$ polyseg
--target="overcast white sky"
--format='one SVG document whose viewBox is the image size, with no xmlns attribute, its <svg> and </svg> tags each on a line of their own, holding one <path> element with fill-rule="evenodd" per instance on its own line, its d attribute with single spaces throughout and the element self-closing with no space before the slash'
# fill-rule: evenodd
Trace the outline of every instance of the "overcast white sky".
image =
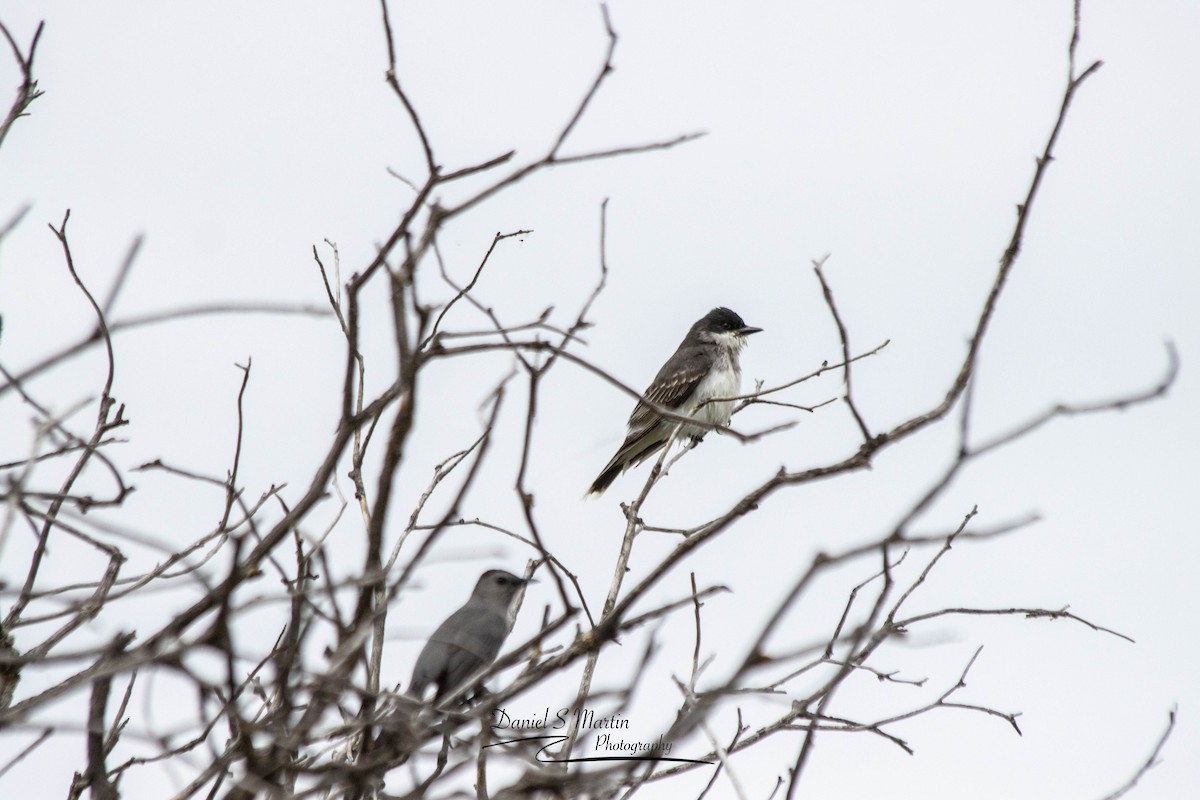
<svg viewBox="0 0 1200 800">
<path fill-rule="evenodd" d="M 955 371 L 1064 89 L 1069 1 L 976 2 L 614 3 L 609 8 L 620 38 L 613 72 L 565 153 L 708 132 L 679 149 L 545 172 L 453 223 L 443 243 L 451 272 L 468 277 L 497 231 L 533 230 L 497 250 L 477 293 L 512 323 L 555 305 L 555 321 L 569 322 L 597 278 L 599 203 L 609 197 L 608 286 L 594 308 L 586 355 L 632 385 L 644 386 L 694 319 L 725 304 L 762 329 L 742 359 L 747 378 L 778 383 L 838 358 L 837 339 L 809 264 L 822 256 L 856 349 L 893 342 L 855 371 L 857 400 L 877 430 L 937 403 Z M 1164 340 L 1175 341 L 1184 366 L 1166 400 L 1127 411 L 1061 421 L 970 470 L 919 527 L 942 531 L 977 504 L 983 526 L 1038 512 L 1043 521 L 1008 539 L 954 548 L 920 604 L 1063 607 L 1135 638 L 1136 645 L 1071 624 L 1013 619 L 944 623 L 882 653 L 882 664 L 930 681 L 921 698 L 944 687 L 983 644 L 963 699 L 1021 713 L 1021 738 L 999 720 L 949 710 L 897 727 L 917 755 L 867 735 L 825 736 L 802 784 L 810 796 L 921 798 L 1102 797 L 1134 772 L 1177 705 L 1180 725 L 1135 798 L 1182 798 L 1200 791 L 1197 486 L 1200 205 L 1200 6 L 1192 2 L 1085 2 L 1080 62 L 1106 62 L 1076 99 L 981 361 L 975 425 L 984 439 L 1060 402 L 1087 403 L 1150 387 L 1165 371 Z M 325 239 L 337 242 L 346 274 L 367 264 L 412 194 L 386 170 L 420 177 L 421 150 L 383 79 L 386 60 L 377 2 L 210 2 L 0 3 L 0 18 L 23 43 L 46 20 L 36 71 L 44 93 L 0 150 L 0 220 L 33 205 L 0 250 L 0 363 L 17 370 L 90 330 L 94 320 L 72 287 L 48 224 L 71 208 L 70 236 L 83 280 L 106 288 L 135 235 L 147 238 L 113 317 L 208 301 L 326 302 L 310 251 Z M 222 476 L 232 451 L 237 364 L 253 357 L 242 477 L 250 497 L 284 481 L 300 492 L 327 446 L 339 404 L 343 340 L 330 318 L 241 317 L 190 321 L 118 338 L 116 392 L 132 421 L 118 457 L 130 466 L 155 458 Z M 594 76 L 607 44 L 594 3 L 403 2 L 394 6 L 401 76 L 426 124 L 440 163 L 455 169 L 516 149 L 521 160 L 544 152 Z M 871 472 L 779 495 L 692 558 L 662 585 L 661 600 L 686 594 L 687 572 L 734 590 L 705 607 L 714 682 L 738 661 L 749 627 L 820 550 L 835 551 L 885 532 L 953 456 L 952 424 L 881 458 Z M 565 364 L 545 382 L 531 474 L 541 528 L 599 605 L 623 527 L 617 501 L 636 494 L 646 470 L 624 476 L 599 503 L 579 498 L 621 439 L 630 398 Z M 755 407 L 735 420 L 744 431 L 799 418 L 796 429 L 749 447 L 715 435 L 683 460 L 646 508 L 662 524 L 696 524 L 775 472 L 824 464 L 854 451 L 858 432 L 839 405 L 812 414 Z M 404 517 L 435 464 L 477 436 L 479 406 L 509 363 L 499 358 L 436 365 L 395 492 Z M 482 568 L 521 566 L 529 554 L 482 532 L 457 531 L 440 541 L 421 596 L 398 603 L 388 664 L 405 681 L 422 636 L 464 598 Z M 118 521 L 177 545 L 212 527 L 221 500 L 147 473 Z M 517 394 L 466 515 L 521 527 L 510 481 L 521 409 Z M 868 564 L 810 597 L 778 645 L 784 649 L 830 630 L 847 587 L 871 572 Z M 103 363 L 94 354 L 33 388 L 60 410 L 95 393 Z M 39 753 L 2 778 L 5 796 L 32 796 L 69 759 L 84 763 L 79 749 Z M 656 686 L 665 694 L 691 661 L 690 619 L 664 625 Z M 864 684 L 832 708 L 849 717 L 917 697 Z M 767 797 L 785 760 L 762 756 L 735 763 L 752 797 Z M 7 399 L 0 425 L 4 458 L 28 449 L 29 413 Z M 169 606 L 98 623 L 100 632 L 152 628 Z M 551 588 L 534 589 L 513 638 L 529 636 Z M 666 711 L 650 696 L 634 705 L 633 724 L 649 734 Z M 640 575 L 673 543 L 640 538 L 632 567 Z M 839 394 L 833 375 L 788 396 L 808 405 Z M 14 542 L 0 557 L 0 578 L 18 581 L 26 562 Z M 386 316 L 367 317 L 368 346 L 385 358 Z M 599 684 L 621 682 L 624 664 L 601 660 Z M 124 787 L 128 797 L 160 797 L 176 777 L 155 788 Z M 61 558 L 62 583 L 95 573 Z M 0 89 L 17 85 L 12 59 L 0 58 Z M 0 736 L 0 764 L 28 740 Z M 529 698 L 530 707 L 561 705 L 558 696 Z M 430 279 L 428 301 L 448 295 Z"/>
</svg>

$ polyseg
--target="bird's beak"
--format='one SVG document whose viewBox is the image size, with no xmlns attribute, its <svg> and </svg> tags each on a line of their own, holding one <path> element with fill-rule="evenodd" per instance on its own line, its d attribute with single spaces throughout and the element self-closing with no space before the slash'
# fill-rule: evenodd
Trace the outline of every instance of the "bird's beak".
<svg viewBox="0 0 1200 800">
<path fill-rule="evenodd" d="M 755 333 L 760 332 L 764 329 L 758 327 L 748 326 L 742 326 L 738 331 L 739 335 L 746 336 Z"/>
</svg>

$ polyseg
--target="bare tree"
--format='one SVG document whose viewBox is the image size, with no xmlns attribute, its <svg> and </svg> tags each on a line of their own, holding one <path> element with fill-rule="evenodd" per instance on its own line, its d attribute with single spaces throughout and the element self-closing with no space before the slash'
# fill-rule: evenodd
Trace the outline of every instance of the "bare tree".
<svg viewBox="0 0 1200 800">
<path fill-rule="evenodd" d="M 964 700 L 960 693 L 979 653 L 956 667 L 957 679 L 922 693 L 925 681 L 879 665 L 879 649 L 950 616 L 1064 620 L 1107 636 L 1128 638 L 1065 608 L 945 606 L 919 611 L 914 601 L 957 544 L 1001 542 L 1031 520 L 982 523 L 976 508 L 964 508 L 954 530 L 921 533 L 921 518 L 968 466 L 1066 416 L 1103 413 L 1160 399 L 1176 379 L 1177 358 L 1168 345 L 1162 378 L 1151 386 L 1077 405 L 1060 404 L 982 442 L 972 429 L 972 381 L 1001 296 L 1013 274 L 1072 103 L 1101 63 L 1076 63 L 1080 9 L 1076 1 L 1062 100 L 957 371 L 938 402 L 898 423 L 883 425 L 860 408 L 852 376 L 887 355 L 887 342 L 854 342 L 854 320 L 840 313 L 824 257 L 812 262 L 813 276 L 841 345 L 839 354 L 799 375 L 738 397 L 737 411 L 766 406 L 851 418 L 860 435 L 841 458 L 801 471 L 780 470 L 699 525 L 645 507 L 690 444 L 664 450 L 624 513 L 621 547 L 614 563 L 570 564 L 547 544 L 536 510 L 528 466 L 540 446 L 532 435 L 547 374 L 568 370 L 638 399 L 641 393 L 586 356 L 580 339 L 608 277 L 606 207 L 598 208 L 600 237 L 595 289 L 571 314 L 550 310 L 515 324 L 473 293 L 494 252 L 529 231 L 498 232 L 467 283 L 454 280 L 438 243 L 450 222 L 542 170 L 684 146 L 697 135 L 582 152 L 571 150 L 572 136 L 610 75 L 618 37 L 604 12 L 607 56 L 543 154 L 521 163 L 512 150 L 475 164 L 445 167 L 399 74 L 388 4 L 382 3 L 389 87 L 421 144 L 425 170 L 406 179 L 413 195 L 371 260 L 344 277 L 338 247 L 329 241 L 311 251 L 329 303 L 327 309 L 279 304 L 204 305 L 121 319 L 110 312 L 139 250 L 135 240 L 113 285 L 101 296 L 79 278 L 69 236 L 70 211 L 51 227 L 65 267 L 96 318 L 91 334 L 18 371 L 0 365 L 0 401 L 33 412 L 31 443 L 23 453 L 5 443 L 1 546 L 9 578 L 17 540 L 31 543 L 19 581 L 5 585 L 0 640 L 0 727 L 25 736 L 0 773 L 59 736 L 83 737 L 87 759 L 76 766 L 69 797 L 134 797 L 139 774 L 168 763 L 184 781 L 175 797 L 418 797 L 473 792 L 479 797 L 554 796 L 622 797 L 696 773 L 708 776 L 702 797 L 722 778 L 747 797 L 734 758 L 769 741 L 789 743 L 774 796 L 796 797 L 819 736 L 858 732 L 912 752 L 900 723 L 954 708 L 997 719 L 1020 733 L 1017 712 Z M 332 315 L 345 351 L 338 418 L 306 486 L 273 486 L 254 498 L 240 480 L 243 394 L 255 376 L 249 360 L 242 367 L 236 439 L 225 475 L 211 475 L 159 460 L 136 467 L 219 492 L 217 523 L 182 549 L 139 534 L 118 515 L 131 492 L 130 471 L 108 453 L 128 420 L 113 390 L 113 336 L 190 317 L 240 313 Z M 859 544 L 814 555 L 785 595 L 765 603 L 736 669 L 719 679 L 709 676 L 704 607 L 725 589 L 691 578 L 691 591 L 665 603 L 652 601 L 665 576 L 772 496 L 867 469 L 882 452 L 904 446 L 951 416 L 957 421 L 957 455 L 890 528 Z M 552 589 L 554 603 L 521 612 L 542 618 L 537 635 L 510 645 L 481 680 L 523 663 L 511 682 L 489 681 L 493 691 L 460 691 L 434 708 L 401 695 L 394 679 L 407 665 L 384 664 L 389 605 L 413 585 L 440 539 L 464 525 L 484 529 L 528 552 L 527 571 Z M 675 678 L 676 716 L 660 735 L 605 756 L 595 747 L 596 723 L 581 711 L 599 703 L 618 722 L 645 675 L 636 668 L 619 692 L 595 689 L 596 661 L 633 632 L 673 615 L 691 620 L 690 671 Z M 504 380 L 477 389 L 488 397 L 474 441 L 450 443 L 414 508 L 393 509 L 393 484 L 423 406 L 438 402 L 423 389 L 430 367 L 464 358 L 512 365 Z M 469 502 L 504 424 L 515 425 L 516 471 L 509 477 L 524 518 L 521 530 L 481 515 Z M 39 375 L 71 372 L 75 355 L 97 352 L 108 370 L 94 397 L 65 410 L 32 388 Z M 830 621 L 824 636 L 803 642 L 781 635 L 785 620 L 826 580 L 838 580 L 844 603 L 809 611 Z M 571 687 L 563 726 L 505 718 L 509 701 L 549 685 Z M 187 688 L 194 702 L 185 723 L 159 727 L 136 699 L 164 692 L 147 677 L 155 673 Z M 833 712 L 833 698 L 855 691 L 860 675 L 886 686 L 904 708 L 851 719 Z M 0 134 L 0 144 L 39 94 L 33 70 L 41 26 L 24 49 L 3 29 L 24 78 Z M 362 344 L 364 312 L 385 296 L 394 358 L 370 354 Z M 118 620 L 142 597 L 170 611 L 164 623 L 125 619 L 121 634 L 99 642 L 88 627 L 98 616 Z M 74 583 L 47 573 L 44 557 L 51 547 L 77 549 L 92 575 Z M 838 401 L 805 407 L 788 392 L 827 373 L 841 375 Z M 629 565 L 648 532 L 673 537 L 669 551 L 634 580 Z M 65 697 L 88 698 L 71 730 L 50 723 L 45 710 Z M 579 575 L 612 573 L 604 600 L 586 596 Z M 718 430 L 753 445 L 788 426 Z M 700 755 L 682 759 L 663 746 L 691 736 L 704 743 Z M 454 204 L 442 205 L 440 191 L 470 179 L 474 188 Z M 349 567 L 339 551 L 350 540 L 361 546 L 361 562 Z M 525 405 L 515 424 L 500 412 L 515 393 Z M 1148 761 L 1114 797 L 1122 795 L 1155 762 L 1162 740 Z M 264 615 L 277 636 L 258 636 Z M 338 474 L 350 475 L 350 491 L 343 496 Z M 21 211 L 0 232 L 1 237 L 22 221 Z"/>
</svg>

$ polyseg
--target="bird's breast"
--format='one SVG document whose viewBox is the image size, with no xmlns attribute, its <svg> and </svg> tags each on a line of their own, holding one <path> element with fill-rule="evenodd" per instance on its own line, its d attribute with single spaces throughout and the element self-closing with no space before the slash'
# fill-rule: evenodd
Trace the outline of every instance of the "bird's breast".
<svg viewBox="0 0 1200 800">
<path fill-rule="evenodd" d="M 740 393 L 741 378 L 739 369 L 727 361 L 719 361 L 701 381 L 689 402 L 688 415 L 701 421 L 712 424 L 727 425 L 730 419 L 735 401 L 729 400 L 714 402 L 705 402 L 714 398 L 727 398 L 735 396 Z M 699 428 L 683 432 L 689 435 L 703 435 L 704 430 Z"/>
</svg>

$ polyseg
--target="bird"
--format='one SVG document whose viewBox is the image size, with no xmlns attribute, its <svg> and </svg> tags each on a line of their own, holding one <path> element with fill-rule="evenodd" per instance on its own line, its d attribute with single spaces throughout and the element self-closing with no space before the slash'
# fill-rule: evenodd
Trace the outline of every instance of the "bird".
<svg viewBox="0 0 1200 800">
<path fill-rule="evenodd" d="M 514 597 L 530 581 L 499 569 L 492 569 L 483 573 L 478 580 L 468 601 L 439 625 L 419 653 L 406 694 L 421 701 L 431 685 L 437 687 L 433 700 L 435 705 L 462 686 L 466 680 L 493 662 L 509 632 L 508 612 Z"/>
<path fill-rule="evenodd" d="M 695 442 L 699 442 L 710 428 L 664 417 L 646 403 L 652 403 L 684 416 L 712 425 L 728 425 L 734 406 L 734 400 L 707 402 L 716 398 L 732 398 L 740 392 L 741 378 L 739 355 L 747 343 L 746 337 L 763 329 L 747 325 L 739 315 L 725 306 L 713 309 L 693 324 L 675 352 L 662 366 L 629 417 L 625 440 L 589 488 L 588 495 L 601 495 L 621 473 L 647 459 L 667 445 L 679 424 L 678 438 L 689 437 Z"/>
</svg>

